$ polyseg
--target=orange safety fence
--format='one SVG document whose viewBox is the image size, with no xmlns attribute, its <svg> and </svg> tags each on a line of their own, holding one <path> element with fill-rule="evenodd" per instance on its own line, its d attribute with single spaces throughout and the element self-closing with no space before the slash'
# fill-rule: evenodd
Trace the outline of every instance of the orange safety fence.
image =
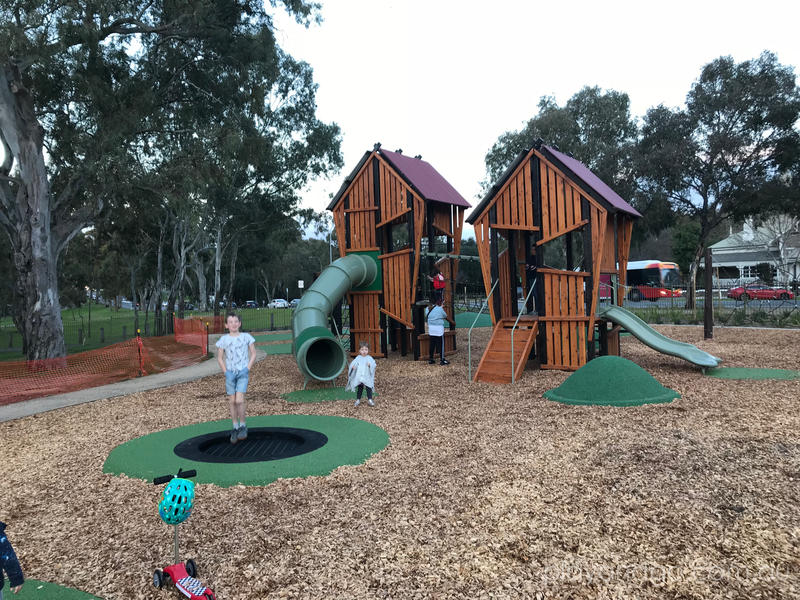
<svg viewBox="0 0 800 600">
<path fill-rule="evenodd" d="M 204 355 L 208 353 L 208 348 L 207 343 L 209 334 L 224 333 L 225 316 L 220 315 L 218 316 L 198 317 L 194 317 L 183 319 L 176 317 L 173 318 L 174 332 L 175 340 L 182 343 L 195 345 L 200 347 L 201 351 Z"/>
<path fill-rule="evenodd" d="M 109 384 L 140 376 L 166 371 L 197 363 L 205 358 L 205 353 L 201 354 L 196 346 L 178 342 L 171 336 L 145 338 L 135 338 L 94 350 L 69 355 L 61 358 L 32 361 L 0 362 L 0 405 Z"/>
</svg>

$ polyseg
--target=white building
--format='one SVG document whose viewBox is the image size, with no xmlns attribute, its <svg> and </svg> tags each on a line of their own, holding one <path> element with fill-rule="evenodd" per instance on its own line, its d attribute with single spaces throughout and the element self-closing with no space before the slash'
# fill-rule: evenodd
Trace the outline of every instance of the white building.
<svg viewBox="0 0 800 600">
<path fill-rule="evenodd" d="M 757 226 L 750 220 L 746 221 L 741 232 L 735 233 L 711 246 L 714 270 L 721 286 L 734 285 L 755 281 L 760 277 L 756 265 L 763 264 L 770 265 L 775 284 L 788 285 L 794 281 L 800 280 L 800 219 L 782 215 L 766 219 Z"/>
</svg>

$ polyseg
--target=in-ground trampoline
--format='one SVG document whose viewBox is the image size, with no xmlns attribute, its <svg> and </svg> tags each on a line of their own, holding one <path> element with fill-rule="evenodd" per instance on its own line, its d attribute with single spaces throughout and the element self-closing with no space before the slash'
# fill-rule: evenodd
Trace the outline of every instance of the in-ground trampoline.
<svg viewBox="0 0 800 600">
<path fill-rule="evenodd" d="M 230 421 L 224 420 L 197 424 L 158 432 L 132 440 L 113 449 L 103 467 L 104 472 L 149 480 L 168 472 L 177 473 L 179 468 L 196 470 L 198 475 L 192 479 L 198 483 L 212 483 L 224 487 L 240 484 L 249 485 L 265 485 L 282 478 L 328 475 L 339 466 L 361 464 L 388 445 L 389 437 L 385 430 L 365 421 L 343 417 L 308 415 L 275 415 L 248 418 L 248 439 L 233 445 L 229 443 Z"/>
</svg>

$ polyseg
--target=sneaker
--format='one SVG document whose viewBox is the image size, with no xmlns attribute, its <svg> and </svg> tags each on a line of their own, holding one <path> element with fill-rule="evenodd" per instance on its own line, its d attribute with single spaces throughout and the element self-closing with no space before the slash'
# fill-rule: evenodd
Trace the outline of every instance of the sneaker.
<svg viewBox="0 0 800 600">
<path fill-rule="evenodd" d="M 231 433 L 230 436 L 230 443 L 235 445 L 238 441 L 238 429 L 234 428 Z"/>
<path fill-rule="evenodd" d="M 357 399 L 354 404 L 354 407 L 358 407 L 360 404 L 360 399 Z"/>
<path fill-rule="evenodd" d="M 238 430 L 237 437 L 239 441 L 246 440 L 248 435 L 247 425 L 242 425 Z"/>
<path fill-rule="evenodd" d="M 429 359 L 428 364 L 435 364 L 435 360 L 431 359 Z"/>
<path fill-rule="evenodd" d="M 439 364 L 442 365 L 448 365 L 451 363 L 445 359 L 442 359 Z"/>
<path fill-rule="evenodd" d="M 367 402 L 369 406 L 375 406 L 375 404 L 373 400 L 372 399 L 368 399 Z"/>
</svg>

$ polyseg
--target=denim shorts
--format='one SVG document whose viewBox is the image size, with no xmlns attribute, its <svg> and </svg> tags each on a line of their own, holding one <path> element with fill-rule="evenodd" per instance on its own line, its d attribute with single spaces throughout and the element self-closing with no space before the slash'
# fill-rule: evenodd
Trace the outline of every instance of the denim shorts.
<svg viewBox="0 0 800 600">
<path fill-rule="evenodd" d="M 249 369 L 246 368 L 236 371 L 228 369 L 225 374 L 225 383 L 227 395 L 234 395 L 236 392 L 245 393 L 247 390 L 249 379 Z"/>
</svg>

